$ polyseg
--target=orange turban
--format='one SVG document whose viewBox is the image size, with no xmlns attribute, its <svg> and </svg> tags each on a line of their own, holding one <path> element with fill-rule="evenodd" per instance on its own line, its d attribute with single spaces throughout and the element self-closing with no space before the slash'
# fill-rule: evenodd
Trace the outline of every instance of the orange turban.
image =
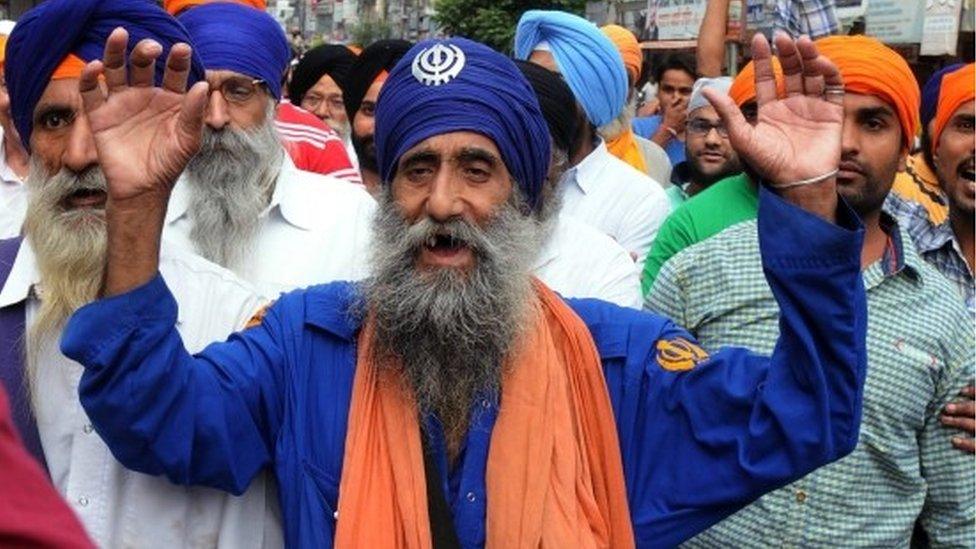
<svg viewBox="0 0 976 549">
<path fill-rule="evenodd" d="M 976 98 L 976 65 L 970 63 L 943 77 L 935 118 L 935 124 L 933 129 L 932 142 L 933 155 L 938 145 L 941 134 L 952 116 L 963 104 Z"/>
<path fill-rule="evenodd" d="M 4 64 L 5 60 L 5 52 L 7 40 L 7 36 L 3 35 L 0 35 L 0 68 L 2 68 Z"/>
<path fill-rule="evenodd" d="M 172 15 L 176 15 L 188 8 L 206 3 L 214 0 L 163 0 L 163 8 Z M 241 4 L 250 6 L 260 10 L 265 11 L 267 6 L 266 0 L 228 0 Z"/>
<path fill-rule="evenodd" d="M 911 149 L 919 125 L 920 91 L 918 84 L 906 61 L 895 51 L 873 38 L 857 35 L 859 36 L 832 36 L 820 39 L 815 42 L 820 53 L 830 59 L 838 68 L 843 78 L 846 91 L 857 94 L 872 95 L 878 97 L 893 107 L 898 116 L 906 148 Z"/>
<path fill-rule="evenodd" d="M 80 78 L 82 71 L 87 63 L 79 57 L 73 54 L 68 54 L 55 69 L 49 80 L 56 80 L 74 78 Z"/>
<path fill-rule="evenodd" d="M 740 108 L 745 104 L 755 100 L 756 99 L 755 78 L 755 68 L 754 64 L 751 60 L 738 74 L 734 80 L 729 90 L 729 95 Z M 778 97 L 785 97 L 785 82 L 781 65 L 777 57 L 772 57 L 772 63 Z"/>
<path fill-rule="evenodd" d="M 643 57 L 639 44 L 634 34 L 625 28 L 617 25 L 608 25 L 601 28 L 601 30 L 613 43 L 616 48 L 620 53 L 627 73 L 630 84 L 632 85 L 640 78 Z"/>
</svg>

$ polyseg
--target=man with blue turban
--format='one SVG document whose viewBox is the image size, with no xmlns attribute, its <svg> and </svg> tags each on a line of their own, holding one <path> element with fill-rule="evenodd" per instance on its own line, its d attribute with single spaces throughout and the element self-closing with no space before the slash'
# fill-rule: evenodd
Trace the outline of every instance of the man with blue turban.
<svg viewBox="0 0 976 549">
<path fill-rule="evenodd" d="M 204 65 L 210 89 L 202 149 L 186 167 L 182 184 L 176 187 L 167 215 L 167 237 L 233 272 L 255 286 L 262 295 L 274 299 L 280 292 L 319 282 L 358 279 L 365 275 L 370 223 L 376 204 L 360 185 L 296 169 L 279 140 L 273 119 L 282 94 L 282 81 L 290 56 L 287 40 L 279 24 L 269 14 L 238 3 L 207 3 L 185 10 L 179 17 Z"/>
<path fill-rule="evenodd" d="M 610 39 L 593 24 L 577 16 L 563 12 L 534 10 L 524 13 L 516 30 L 515 51 L 517 59 L 533 61 L 563 76 L 585 115 L 571 159 L 572 169 L 560 184 L 564 211 L 609 235 L 630 252 L 636 261 L 642 262 L 647 254 L 659 227 L 669 212 L 668 202 L 661 185 L 611 153 L 610 147 L 618 145 L 601 139 L 598 129 L 613 125 L 623 110 L 628 96 L 628 79 L 621 56 Z M 611 133 L 629 132 L 629 125 L 625 125 Z M 638 145 L 631 143 L 635 152 Z"/>
<path fill-rule="evenodd" d="M 376 104 L 376 144 L 383 189 L 376 221 L 371 276 L 361 283 L 332 283 L 285 294 L 247 329 L 192 356 L 174 329 L 179 312 L 165 281 L 157 275 L 157 252 L 167 201 L 178 174 L 200 145 L 207 90 L 202 84 L 182 93 L 178 77 L 152 89 L 135 69 L 132 87 L 111 86 L 107 98 L 97 89 L 98 65 L 87 72 L 80 86 L 109 184 L 110 256 L 101 300 L 74 313 L 61 344 L 66 353 L 86 365 L 79 391 L 96 426 L 127 464 L 138 470 L 166 473 L 173 481 L 241 492 L 266 467 L 276 473 L 289 547 L 592 547 L 673 546 L 775 487 L 845 454 L 856 443 L 864 369 L 864 290 L 859 274 L 860 231 L 851 213 L 838 203 L 833 176 L 839 163 L 842 107 L 821 90 L 840 85 L 836 70 L 807 39 L 777 43 L 792 81 L 808 85 L 780 103 L 761 85 L 762 123 L 749 127 L 729 99 L 712 96 L 741 152 L 771 186 L 762 192 L 760 220 L 766 271 L 782 307 L 782 336 L 771 358 L 730 347 L 708 355 L 687 332 L 663 318 L 594 300 L 564 300 L 528 273 L 545 227 L 535 218 L 544 201 L 551 140 L 532 89 L 511 61 L 486 46 L 462 39 L 427 40 L 414 46 L 392 70 Z M 782 134 L 798 125 L 797 112 L 817 120 L 813 134 Z M 757 62 L 768 68 L 771 48 L 764 42 L 752 47 Z M 121 55 L 121 48 L 110 43 L 105 56 Z"/>
<path fill-rule="evenodd" d="M 204 78 L 199 58 L 191 54 L 185 29 L 154 3 L 141 0 L 48 0 L 22 15 L 7 44 L 6 81 L 10 93 L 12 114 L 24 145 L 31 153 L 23 237 L 0 241 L 0 378 L 11 398 L 11 410 L 22 441 L 44 468 L 97 547 L 187 547 L 256 548 L 281 543 L 281 532 L 265 475 L 259 475 L 240 498 L 211 489 L 177 487 L 155 473 L 144 474 L 125 469 L 114 457 L 85 414 L 76 391 L 82 367 L 59 352 L 58 341 L 68 316 L 77 308 L 97 297 L 104 273 L 109 239 L 106 229 L 108 189 L 93 139 L 92 124 L 79 93 L 79 79 L 87 63 L 94 61 L 105 68 L 104 90 L 125 84 L 124 53 L 132 50 L 133 79 L 141 79 L 148 90 L 153 84 L 152 56 L 168 50 L 184 81 Z M 205 343 L 241 328 L 261 304 L 247 287 L 221 268 L 164 244 L 158 266 L 181 306 L 180 333 L 188 346 L 200 350 Z M 107 40 L 117 53 L 101 60 Z M 112 146 L 121 146 L 129 137 L 116 136 Z M 162 82 L 162 66 L 154 79 Z M 110 331 L 114 320 L 101 326 Z"/>
</svg>

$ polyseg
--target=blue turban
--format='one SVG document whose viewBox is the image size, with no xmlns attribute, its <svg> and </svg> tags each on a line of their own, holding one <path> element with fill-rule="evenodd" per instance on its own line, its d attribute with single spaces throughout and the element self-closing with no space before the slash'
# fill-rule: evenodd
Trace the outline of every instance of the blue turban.
<svg viewBox="0 0 976 549">
<path fill-rule="evenodd" d="M 627 102 L 628 90 L 628 77 L 620 53 L 610 39 L 592 23 L 575 15 L 558 11 L 531 10 L 524 13 L 517 26 L 515 38 L 515 57 L 525 61 L 541 43 L 546 43 L 561 73 L 593 125 L 598 127 L 610 123 L 620 114 Z"/>
<path fill-rule="evenodd" d="M 276 99 L 280 99 L 282 90 L 282 79 L 291 57 L 291 51 L 281 26 L 266 12 L 237 3 L 220 2 L 200 5 L 184 11 L 178 19 L 186 28 L 192 39 L 193 46 L 199 53 L 207 70 L 228 70 L 262 80 Z"/>
<path fill-rule="evenodd" d="M 54 71 L 70 53 L 87 62 L 102 58 L 107 37 L 116 27 L 123 26 L 129 33 L 128 51 L 145 38 L 154 39 L 163 46 L 162 60 L 166 57 L 172 45 L 179 42 L 189 43 L 190 39 L 185 30 L 175 19 L 154 3 L 146 0 L 46 0 L 20 17 L 7 43 L 5 73 L 11 104 L 12 116 L 24 146 L 28 148 L 33 125 L 33 111 L 49 82 Z M 189 80 L 190 85 L 206 77 L 199 56 L 193 55 Z M 158 62 L 156 66 L 156 83 L 161 83 L 166 63 Z"/>
<path fill-rule="evenodd" d="M 466 39 L 455 38 L 446 40 L 427 40 L 412 47 L 397 64 L 381 89 L 375 113 L 375 141 L 381 178 L 386 184 L 391 181 L 401 157 L 406 151 L 430 137 L 452 132 L 469 131 L 484 135 L 495 143 L 507 168 L 533 209 L 540 207 L 541 191 L 547 175 L 550 156 L 550 139 L 546 123 L 533 90 L 511 60 L 486 46 Z"/>
<path fill-rule="evenodd" d="M 942 68 L 933 74 L 926 83 L 923 88 L 921 93 L 920 120 L 922 126 L 923 132 L 927 132 L 927 126 L 935 116 L 943 78 L 946 75 L 962 67 L 963 63 L 956 63 Z"/>
</svg>

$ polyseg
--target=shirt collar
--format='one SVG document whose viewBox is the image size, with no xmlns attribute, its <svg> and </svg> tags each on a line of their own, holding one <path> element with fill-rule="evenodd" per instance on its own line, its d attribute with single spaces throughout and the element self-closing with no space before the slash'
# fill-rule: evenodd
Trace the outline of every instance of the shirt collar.
<svg viewBox="0 0 976 549">
<path fill-rule="evenodd" d="M 6 161 L 6 156 L 4 151 L 3 144 L 5 139 L 3 130 L 0 127 L 0 183 L 8 185 L 22 185 L 23 183 L 22 179 L 16 174 Z"/>
<path fill-rule="evenodd" d="M 601 173 L 609 161 L 611 156 L 604 141 L 600 139 L 594 150 L 580 161 L 577 165 L 572 168 L 573 179 L 584 194 L 587 194 L 598 182 Z"/>
<path fill-rule="evenodd" d="M 34 253 L 28 241 L 24 239 L 20 245 L 9 275 L 3 287 L 0 291 L 0 308 L 7 307 L 26 300 L 30 295 L 32 287 L 39 282 L 39 274 Z"/>
<path fill-rule="evenodd" d="M 882 211 L 880 221 L 882 228 L 888 236 L 888 241 L 881 260 L 867 269 L 872 270 L 877 265 L 881 278 L 868 284 L 872 287 L 885 278 L 889 278 L 898 275 L 903 274 L 915 283 L 921 283 L 921 268 L 922 260 L 913 246 L 904 247 L 904 234 L 896 219 L 887 213 Z M 866 273 L 866 280 L 872 278 Z"/>
</svg>

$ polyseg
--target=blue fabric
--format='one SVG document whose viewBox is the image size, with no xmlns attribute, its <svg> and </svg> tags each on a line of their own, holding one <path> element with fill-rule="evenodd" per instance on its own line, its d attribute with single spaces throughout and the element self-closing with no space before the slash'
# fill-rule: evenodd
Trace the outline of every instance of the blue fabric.
<svg viewBox="0 0 976 549">
<path fill-rule="evenodd" d="M 723 348 L 689 372 L 667 371 L 658 365 L 656 346 L 659 341 L 694 337 L 665 318 L 595 300 L 568 300 L 590 330 L 603 365 L 621 447 L 628 500 L 638 547 L 671 547 L 687 539 L 765 493 L 850 452 L 857 443 L 866 363 L 866 303 L 859 267 L 863 232 L 849 211 L 838 228 L 763 191 L 760 196 L 759 237 L 767 278 L 781 309 L 781 336 L 772 357 L 760 357 L 740 348 Z M 267 313 L 261 325 L 233 335 L 228 342 L 212 344 L 196 357 L 187 353 L 175 328 L 178 307 L 160 276 L 132 292 L 86 305 L 69 320 L 60 345 L 64 354 L 86 366 L 80 384 L 80 401 L 117 459 L 133 470 L 167 477 L 180 484 L 201 484 L 240 494 L 258 472 L 267 467 L 276 473 L 288 547 L 331 547 L 360 325 L 349 309 L 358 303 L 356 285 L 338 282 L 285 294 Z M 463 547 L 484 546 L 486 501 L 485 466 L 498 403 L 489 397 L 474 403 L 471 425 L 459 463 L 449 472 L 439 429 L 430 429 L 443 473 L 441 481 Z"/>
<path fill-rule="evenodd" d="M 943 77 L 948 74 L 962 67 L 963 63 L 955 63 L 942 68 L 935 72 L 927 81 L 921 91 L 920 118 L 920 122 L 924 131 L 935 116 L 937 108 Z"/>
<path fill-rule="evenodd" d="M 663 118 L 659 115 L 654 115 L 649 117 L 641 117 L 632 119 L 632 128 L 635 134 L 650 140 L 653 135 L 658 131 Z M 678 165 L 686 160 L 685 151 L 685 143 L 676 138 L 671 138 L 664 147 L 663 147 L 673 167 Z"/>
<path fill-rule="evenodd" d="M 190 41 L 185 29 L 171 16 L 155 3 L 145 0 L 47 0 L 22 15 L 7 42 L 4 72 L 10 99 L 13 119 L 25 147 L 29 150 L 29 141 L 33 126 L 33 109 L 47 86 L 54 71 L 68 54 L 73 53 L 86 62 L 102 58 L 106 39 L 116 27 L 123 26 L 129 33 L 128 51 L 144 38 L 152 38 L 164 46 L 161 59 L 165 59 L 172 44 Z M 188 86 L 205 78 L 203 66 L 198 55 L 194 52 Z M 157 62 L 156 67 L 156 84 L 161 84 L 165 62 Z"/>
<path fill-rule="evenodd" d="M 205 3 L 184 11 L 179 17 L 179 21 L 184 25 L 192 38 L 193 46 L 200 55 L 207 70 L 229 70 L 262 80 L 277 101 L 281 98 L 283 76 L 290 60 L 291 51 L 281 26 L 267 13 L 249 6 L 228 2 Z"/>
<path fill-rule="evenodd" d="M 620 54 L 611 40 L 592 23 L 578 16 L 559 11 L 530 10 L 524 13 L 517 26 L 515 38 L 515 57 L 526 61 L 539 43 L 547 42 L 559 69 L 592 124 L 599 127 L 612 122 L 621 112 L 626 103 L 629 87 L 627 73 Z"/>
<path fill-rule="evenodd" d="M 427 40 L 412 47 L 395 66 L 381 89 L 375 112 L 375 141 L 381 178 L 386 184 L 391 183 L 402 154 L 427 138 L 451 132 L 468 131 L 484 135 L 495 143 L 508 170 L 534 210 L 540 206 L 541 191 L 547 174 L 550 157 L 550 139 L 547 126 L 534 91 L 511 60 L 484 45 L 465 39 L 456 38 L 447 40 Z M 443 75 L 430 73 L 428 62 L 443 71 Z M 454 52 L 453 47 L 463 53 L 463 60 Z M 456 75 L 449 70 L 460 67 Z"/>
</svg>

